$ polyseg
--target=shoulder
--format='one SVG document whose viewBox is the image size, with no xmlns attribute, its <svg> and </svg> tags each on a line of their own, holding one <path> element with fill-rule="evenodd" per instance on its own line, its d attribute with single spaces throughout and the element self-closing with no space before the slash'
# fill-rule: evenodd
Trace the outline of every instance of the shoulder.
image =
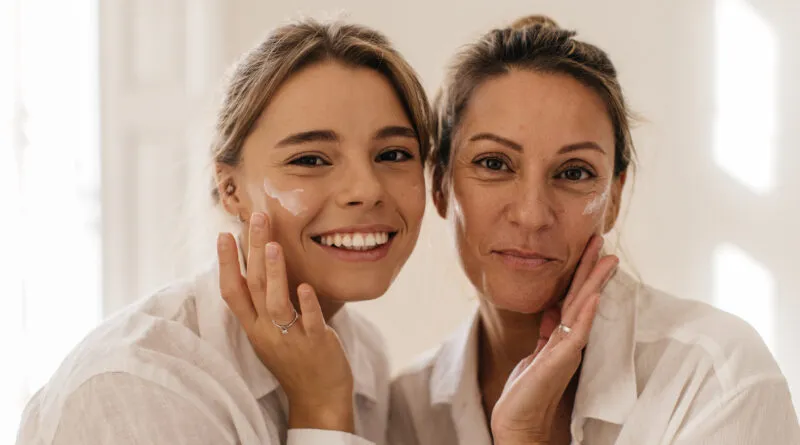
<svg viewBox="0 0 800 445">
<path fill-rule="evenodd" d="M 714 374 L 723 390 L 729 390 L 745 381 L 753 379 L 783 379 L 782 375 L 774 358 L 758 332 L 742 319 L 703 302 L 678 298 L 648 286 L 642 286 L 638 295 L 636 319 L 636 336 L 637 350 L 655 349 L 663 350 L 663 358 L 668 360 L 670 353 L 674 356 L 684 355 L 697 361 L 699 366 L 705 363 Z"/>
<path fill-rule="evenodd" d="M 151 443 L 156 441 L 167 443 L 184 443 L 186 427 L 202 433 L 200 437 L 213 438 L 213 443 L 226 443 L 225 438 L 233 433 L 224 421 L 224 417 L 215 415 L 208 405 L 194 399 L 191 394 L 182 394 L 159 383 L 127 373 L 101 373 L 88 378 L 73 391 L 64 395 L 62 407 L 58 416 L 47 413 L 47 402 L 36 398 L 26 410 L 20 429 L 20 443 L 37 443 L 58 444 L 81 443 L 91 444 L 112 441 L 116 443 Z"/>
<path fill-rule="evenodd" d="M 114 406 L 127 400 L 141 399 L 142 394 L 160 394 L 181 403 L 200 403 L 207 399 L 204 394 L 220 394 L 213 390 L 247 388 L 229 378 L 235 371 L 213 347 L 201 338 L 198 331 L 196 298 L 194 280 L 187 280 L 174 283 L 128 306 L 107 319 L 94 329 L 67 355 L 51 378 L 29 403 L 23 422 L 38 421 L 50 426 L 57 425 L 61 418 L 75 411 L 67 408 L 77 403 L 92 403 L 95 408 Z M 193 387 L 199 381 L 205 381 L 210 388 Z M 212 380 L 227 383 L 223 385 L 213 384 Z M 125 414 L 132 405 L 125 404 Z"/>
</svg>

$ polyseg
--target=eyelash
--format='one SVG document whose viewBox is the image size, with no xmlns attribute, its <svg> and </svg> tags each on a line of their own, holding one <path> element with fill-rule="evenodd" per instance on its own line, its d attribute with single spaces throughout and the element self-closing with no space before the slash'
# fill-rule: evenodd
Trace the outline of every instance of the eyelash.
<svg viewBox="0 0 800 445">
<path fill-rule="evenodd" d="M 413 154 L 406 150 L 402 149 L 391 149 L 381 153 L 376 157 L 376 161 L 390 162 L 395 163 L 406 162 L 410 160 L 414 159 Z M 399 160 L 380 159 L 385 156 L 392 153 L 396 153 L 400 154 L 406 158 Z"/>
<path fill-rule="evenodd" d="M 298 157 L 288 162 L 289 164 L 303 167 L 314 168 L 328 166 L 332 164 L 318 155 L 313 155 L 309 154 Z M 315 162 L 313 164 L 303 161 L 310 161 L 310 160 Z"/>
<path fill-rule="evenodd" d="M 473 163 L 489 171 L 494 172 L 504 172 L 511 171 L 508 161 L 498 156 L 488 156 L 475 160 Z M 497 161 L 501 163 L 501 167 L 498 169 L 488 167 L 488 161 Z"/>
<path fill-rule="evenodd" d="M 392 149 L 381 153 L 374 159 L 378 162 L 384 162 L 399 163 L 408 161 L 414 159 L 414 155 L 409 152 L 409 151 L 401 149 Z M 306 155 L 300 156 L 288 162 L 289 164 L 304 167 L 315 168 L 333 165 L 321 156 L 317 155 L 308 154 Z M 397 153 L 405 157 L 402 159 L 395 159 L 393 160 L 384 158 L 385 156 L 393 153 Z"/>
<path fill-rule="evenodd" d="M 587 168 L 580 166 L 574 165 L 566 168 L 559 173 L 556 177 L 558 179 L 562 179 L 571 182 L 579 182 L 589 180 L 594 178 L 597 176 L 594 172 Z M 580 179 L 570 179 L 563 176 L 567 173 L 573 171 L 580 171 L 582 177 L 584 173 L 586 176 L 585 178 L 581 177 Z"/>
</svg>

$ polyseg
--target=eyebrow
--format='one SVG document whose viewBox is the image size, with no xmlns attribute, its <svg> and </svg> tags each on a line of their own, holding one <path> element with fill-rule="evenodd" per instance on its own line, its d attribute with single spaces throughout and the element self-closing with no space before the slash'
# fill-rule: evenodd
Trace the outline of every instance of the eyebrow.
<svg viewBox="0 0 800 445">
<path fill-rule="evenodd" d="M 474 142 L 484 140 L 495 142 L 517 151 L 524 151 L 521 145 L 515 142 L 497 135 L 490 133 L 480 133 L 470 137 L 469 141 Z"/>
<path fill-rule="evenodd" d="M 276 145 L 276 147 L 284 147 L 292 145 L 296 145 L 314 142 L 337 142 L 339 139 L 335 132 L 331 130 L 310 130 L 289 135 L 281 140 Z"/>
<path fill-rule="evenodd" d="M 289 135 L 279 141 L 275 146 L 279 148 L 294 145 L 316 142 L 338 142 L 340 137 L 332 130 L 310 130 Z M 387 126 L 377 131 L 373 138 L 376 139 L 385 139 L 393 137 L 404 137 L 417 139 L 417 134 L 412 128 L 403 126 Z"/>
<path fill-rule="evenodd" d="M 605 154 L 606 152 L 600 145 L 594 142 L 590 141 L 584 141 L 586 142 L 581 142 L 567 145 L 561 148 L 558 153 L 563 154 L 575 151 L 588 149 L 591 150 L 595 150 Z"/>
<path fill-rule="evenodd" d="M 405 137 L 409 138 L 418 139 L 417 133 L 413 129 L 409 127 L 403 126 L 386 126 L 376 132 L 373 138 L 376 139 L 385 139 L 393 137 Z"/>
<path fill-rule="evenodd" d="M 486 140 L 498 143 L 516 151 L 523 151 L 523 147 L 518 143 L 492 133 L 480 133 L 472 136 L 469 140 L 471 142 Z M 575 151 L 588 149 L 598 151 L 605 154 L 605 150 L 597 143 L 590 141 L 585 141 L 583 142 L 575 143 L 564 146 L 558 151 L 558 154 L 565 154 Z"/>
</svg>

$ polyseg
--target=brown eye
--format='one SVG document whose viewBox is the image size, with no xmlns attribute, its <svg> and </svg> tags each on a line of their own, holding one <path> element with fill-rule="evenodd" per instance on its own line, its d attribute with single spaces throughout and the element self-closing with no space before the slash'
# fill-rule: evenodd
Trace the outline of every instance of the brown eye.
<svg viewBox="0 0 800 445">
<path fill-rule="evenodd" d="M 593 176 L 587 169 L 574 167 L 565 170 L 558 176 L 560 179 L 564 179 L 575 182 L 585 180 L 590 178 Z"/>
<path fill-rule="evenodd" d="M 396 149 L 384 152 L 377 156 L 376 161 L 383 162 L 403 162 L 414 158 L 408 151 Z"/>
<path fill-rule="evenodd" d="M 506 171 L 510 170 L 510 169 L 505 161 L 499 158 L 495 157 L 488 157 L 477 161 L 477 164 L 489 170 L 498 171 Z"/>
<path fill-rule="evenodd" d="M 311 155 L 305 155 L 290 161 L 290 164 L 295 165 L 306 167 L 318 167 L 327 165 L 331 165 L 329 163 L 319 156 Z"/>
</svg>

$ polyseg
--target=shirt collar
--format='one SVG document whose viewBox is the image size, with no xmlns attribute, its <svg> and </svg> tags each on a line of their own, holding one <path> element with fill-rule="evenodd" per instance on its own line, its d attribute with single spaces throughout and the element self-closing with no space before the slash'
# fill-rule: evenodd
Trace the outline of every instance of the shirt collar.
<svg viewBox="0 0 800 445">
<path fill-rule="evenodd" d="M 429 385 L 432 404 L 454 404 L 455 397 L 471 390 L 470 385 L 474 385 L 477 392 L 478 349 L 480 318 L 476 309 L 472 316 L 443 344 L 435 361 Z"/>
<path fill-rule="evenodd" d="M 212 344 L 228 361 L 232 363 L 256 399 L 260 399 L 280 388 L 279 382 L 260 360 L 253 349 L 246 334 L 220 294 L 218 261 L 214 261 L 212 265 L 198 277 L 195 283 L 195 291 L 199 331 L 202 338 Z M 353 373 L 355 393 L 377 403 L 377 374 L 369 354 L 354 328 L 352 316 L 346 307 L 342 307 L 328 322 L 329 326 L 337 332 Z M 239 248 L 239 259 L 243 275 L 245 271 L 243 251 Z"/>
<path fill-rule="evenodd" d="M 606 422 L 622 424 L 630 412 L 637 399 L 637 390 L 634 363 L 636 316 L 636 300 L 640 284 L 626 273 L 619 271 L 609 283 L 603 293 L 584 356 L 579 384 L 573 411 L 573 425 L 582 428 L 584 418 L 595 418 Z M 477 309 L 472 317 L 449 339 L 444 343 L 434 362 L 429 388 L 433 404 L 454 404 L 457 398 L 471 389 L 468 385 L 474 385 L 477 391 L 479 316 Z"/>
<path fill-rule="evenodd" d="M 630 413 L 638 397 L 634 358 L 638 290 L 642 284 L 626 273 L 619 270 L 605 288 L 584 354 L 581 373 L 573 413 L 573 424 L 582 425 L 584 418 L 592 418 L 615 424 L 623 424 Z"/>
</svg>

